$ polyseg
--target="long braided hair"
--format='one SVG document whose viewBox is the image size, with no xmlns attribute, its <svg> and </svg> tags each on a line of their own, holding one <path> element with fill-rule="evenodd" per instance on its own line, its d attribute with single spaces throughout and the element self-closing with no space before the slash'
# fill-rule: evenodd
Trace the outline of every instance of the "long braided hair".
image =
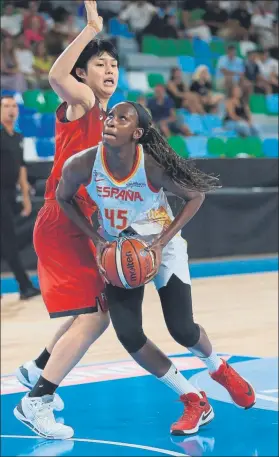
<svg viewBox="0 0 279 457">
<path fill-rule="evenodd" d="M 181 158 L 172 148 L 165 139 L 152 124 L 152 118 L 145 108 L 137 103 L 128 102 L 133 105 L 137 112 L 139 120 L 139 127 L 144 128 L 144 133 L 139 142 L 143 145 L 145 152 L 151 155 L 158 164 L 160 166 L 165 169 L 166 172 L 171 179 L 180 186 L 189 190 L 202 192 L 206 192 L 220 187 L 218 178 L 212 175 L 209 175 L 194 167 L 194 163 L 192 160 Z"/>
</svg>

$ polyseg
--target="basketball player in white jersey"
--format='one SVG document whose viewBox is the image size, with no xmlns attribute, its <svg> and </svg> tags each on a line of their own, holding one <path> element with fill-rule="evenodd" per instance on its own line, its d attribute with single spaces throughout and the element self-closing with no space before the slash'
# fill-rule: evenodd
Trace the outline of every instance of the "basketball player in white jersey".
<svg viewBox="0 0 279 457">
<path fill-rule="evenodd" d="M 247 409 L 255 404 L 255 394 L 252 386 L 215 353 L 204 329 L 194 322 L 192 312 L 191 287 L 186 243 L 180 236 L 181 229 L 197 212 L 203 201 L 205 192 L 217 187 L 217 180 L 191 167 L 187 161 L 177 156 L 164 139 L 152 126 L 150 116 L 142 106 L 131 102 L 117 104 L 109 113 L 104 127 L 103 142 L 97 147 L 91 148 L 73 156 L 65 163 L 56 194 L 59 203 L 66 213 L 88 237 L 92 239 L 100 256 L 105 246 L 112 240 L 123 235 L 134 234 L 149 242 L 149 248 L 155 255 L 156 263 L 152 276 L 159 294 L 167 327 L 174 339 L 204 361 L 209 370 L 211 377 L 226 388 L 237 405 Z M 199 391 L 177 370 L 168 357 L 145 336 L 142 327 L 142 306 L 144 287 L 133 289 L 122 289 L 107 283 L 106 291 L 111 319 L 119 340 L 137 363 L 175 391 L 184 405 L 183 415 L 171 428 L 171 434 L 195 434 L 201 425 L 208 424 L 214 417 L 214 413 L 204 392 Z M 86 186 L 90 196 L 98 205 L 100 216 L 100 228 L 98 232 L 80 212 L 73 198 L 82 184 Z M 174 219 L 162 188 L 185 200 L 185 206 Z M 105 276 L 105 272 L 99 263 L 100 272 Z M 24 398 L 18 407 L 24 406 Z"/>
</svg>

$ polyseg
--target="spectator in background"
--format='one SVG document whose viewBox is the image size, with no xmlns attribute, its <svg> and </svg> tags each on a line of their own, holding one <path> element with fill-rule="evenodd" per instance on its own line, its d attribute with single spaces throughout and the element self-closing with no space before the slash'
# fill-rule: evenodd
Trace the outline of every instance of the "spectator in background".
<svg viewBox="0 0 279 457">
<path fill-rule="evenodd" d="M 274 59 L 275 58 L 270 57 L 270 54 L 268 50 L 260 50 L 258 53 L 259 59 L 258 57 L 257 63 L 258 65 L 260 70 L 260 74 L 265 81 L 269 84 L 271 85 L 272 91 L 274 93 L 278 93 L 279 89 L 278 78 L 278 60 Z"/>
<path fill-rule="evenodd" d="M 23 73 L 19 69 L 19 65 L 16 56 L 15 51 L 15 47 L 14 43 L 13 38 L 7 36 L 1 40 L 1 89 L 11 90 L 19 92 L 24 92 L 27 88 L 27 84 L 24 77 Z"/>
<path fill-rule="evenodd" d="M 103 17 L 104 22 L 106 22 L 112 18 L 118 16 L 126 3 L 122 0 L 105 0 L 105 2 L 102 0 L 97 0 L 98 10 L 100 12 L 100 16 Z"/>
<path fill-rule="evenodd" d="M 5 3 L 3 9 L 3 14 L 1 17 L 1 31 L 4 37 L 5 36 L 15 37 L 21 33 L 22 28 L 22 24 L 23 18 L 21 13 L 16 11 L 12 3 Z"/>
<path fill-rule="evenodd" d="M 131 30 L 135 33 L 140 46 L 141 46 L 142 37 L 144 33 L 146 28 L 150 25 L 153 18 L 155 15 L 157 18 L 157 8 L 150 3 L 146 1 L 136 1 L 131 3 L 121 12 L 119 16 L 119 20 L 123 22 L 127 22 L 130 26 Z"/>
<path fill-rule="evenodd" d="M 77 17 L 65 10 L 65 12 L 63 16 L 63 19 L 58 22 L 55 23 L 54 30 L 57 34 L 58 33 L 63 41 L 63 48 L 65 49 L 78 35 L 84 27 L 85 25 L 80 22 Z"/>
<path fill-rule="evenodd" d="M 259 132 L 256 126 L 252 124 L 252 119 L 250 109 L 248 104 L 243 98 L 242 91 L 240 87 L 236 85 L 232 85 L 229 90 L 228 95 L 226 102 L 226 112 L 224 120 L 224 127 L 229 130 L 235 130 L 239 135 L 243 137 L 252 136 L 259 136 Z"/>
<path fill-rule="evenodd" d="M 182 34 L 181 33 L 178 29 L 176 22 L 176 17 L 173 15 L 165 15 L 163 19 L 162 27 L 160 27 L 161 32 L 160 37 L 160 38 L 171 39 L 177 39 L 182 38 Z"/>
<path fill-rule="evenodd" d="M 227 49 L 227 54 L 220 57 L 217 63 L 216 74 L 216 86 L 218 90 L 226 90 L 230 87 L 232 83 L 239 83 L 244 73 L 244 64 L 241 58 L 236 56 L 236 50 L 234 46 L 230 45 Z"/>
<path fill-rule="evenodd" d="M 37 16 L 33 16 L 30 21 L 30 27 L 25 29 L 24 31 L 25 43 L 28 48 L 34 44 L 32 43 L 36 43 L 45 39 L 44 31 L 39 27 L 41 23 Z"/>
<path fill-rule="evenodd" d="M 24 77 L 28 84 L 29 88 L 33 88 L 37 87 L 37 80 L 36 75 L 33 68 L 34 60 L 34 55 L 31 49 L 26 46 L 24 36 L 22 33 L 18 38 L 16 43 L 15 56 L 18 63 L 18 68 L 20 72 L 24 75 Z"/>
<path fill-rule="evenodd" d="M 166 95 L 166 91 L 164 85 L 157 85 L 154 92 L 155 96 L 149 99 L 146 107 L 150 110 L 154 124 L 156 125 L 167 138 L 171 136 L 171 134 L 181 134 L 185 136 L 191 136 L 192 134 L 188 127 L 183 123 L 179 121 L 176 115 L 175 110 L 174 102 L 170 97 Z"/>
<path fill-rule="evenodd" d="M 40 6 L 40 2 L 41 1 L 38 0 L 34 1 L 29 1 L 28 5 L 28 9 L 25 15 L 24 14 L 23 27 L 24 31 L 27 30 L 32 29 L 32 25 L 34 17 L 36 19 L 35 21 L 38 25 L 38 29 L 43 35 L 46 33 L 47 29 L 47 25 L 45 19 L 38 12 Z"/>
<path fill-rule="evenodd" d="M 226 27 L 222 30 L 221 30 L 219 35 L 225 39 L 241 40 L 248 41 L 250 32 L 252 14 L 252 10 L 250 6 L 250 2 L 242 0 L 238 2 L 231 2 L 234 7 L 234 9 L 230 12 L 228 21 Z"/>
<path fill-rule="evenodd" d="M 50 88 L 48 80 L 48 75 L 52 65 L 54 59 L 48 54 L 46 46 L 44 42 L 40 42 L 35 45 L 35 53 L 34 62 L 33 66 L 36 73 L 39 87 L 45 89 L 49 89 Z"/>
<path fill-rule="evenodd" d="M 204 109 L 197 95 L 190 91 L 184 82 L 183 83 L 182 72 L 180 68 L 174 67 L 171 71 L 169 80 L 167 84 L 167 94 L 172 100 L 174 104 L 175 109 L 185 108 L 192 113 L 197 113 L 204 114 Z"/>
<path fill-rule="evenodd" d="M 29 187 L 26 168 L 23 157 L 23 137 L 13 129 L 18 116 L 18 107 L 13 97 L 3 96 L 1 98 L 1 256 L 5 259 L 14 275 L 19 285 L 21 299 L 27 299 L 39 295 L 40 291 L 34 287 L 25 271 L 21 262 L 19 252 L 17 246 L 17 240 L 15 231 L 14 216 L 14 209 L 16 202 L 16 187 L 19 183 L 23 198 L 23 208 L 21 214 L 23 217 L 27 217 L 31 214 L 32 206 L 29 191 Z"/>
<path fill-rule="evenodd" d="M 213 94 L 212 89 L 212 83 L 210 74 L 208 70 L 208 67 L 204 65 L 199 65 L 196 69 L 192 76 L 192 82 L 190 88 L 190 90 L 198 95 L 201 103 L 205 112 L 209 112 L 209 113 L 218 111 L 218 107 L 220 103 L 224 98 L 224 94 Z"/>
<path fill-rule="evenodd" d="M 207 2 L 204 0 L 184 0 L 182 4 L 182 25 L 184 29 L 186 36 L 191 37 L 197 37 L 207 42 L 211 41 L 211 34 L 210 29 L 203 19 L 202 14 L 195 18 L 195 10 L 204 10 L 205 14 L 207 7 Z"/>
<path fill-rule="evenodd" d="M 261 93 L 268 94 L 272 93 L 272 86 L 265 77 L 261 74 L 259 66 L 257 62 L 257 53 L 256 49 L 251 51 L 248 51 L 247 55 L 247 59 L 245 61 L 245 68 L 244 75 L 253 85 L 253 91 L 256 93 Z"/>
<path fill-rule="evenodd" d="M 252 23 L 255 32 L 257 36 L 258 42 L 262 48 L 268 48 L 274 45 L 273 26 L 275 18 L 276 19 L 274 14 L 269 10 L 269 2 L 264 2 L 257 5 L 257 12 L 253 15 L 252 19 Z"/>
<path fill-rule="evenodd" d="M 207 9 L 203 19 L 205 22 L 209 27 L 212 35 L 215 36 L 219 35 L 226 26 L 226 24 L 228 20 L 229 15 L 228 15 L 227 11 L 220 6 L 220 1 L 218 0 L 213 0 L 207 3 Z"/>
</svg>

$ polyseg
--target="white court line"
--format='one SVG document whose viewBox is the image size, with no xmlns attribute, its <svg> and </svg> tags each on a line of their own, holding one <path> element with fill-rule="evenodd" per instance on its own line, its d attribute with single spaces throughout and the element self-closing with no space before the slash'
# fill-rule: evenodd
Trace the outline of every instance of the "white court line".
<svg viewBox="0 0 279 457">
<path fill-rule="evenodd" d="M 120 442 L 108 441 L 88 439 L 80 439 L 74 438 L 67 441 L 95 443 L 112 445 L 126 447 L 141 449 L 147 450 L 160 453 L 163 454 L 174 456 L 191 457 L 184 454 L 182 454 L 174 451 L 162 449 L 154 447 L 147 446 L 135 444 L 124 443 Z M 0 438 L 25 439 L 33 439 L 38 440 L 38 439 L 42 440 L 44 438 L 37 436 L 31 436 L 11 435 L 0 435 Z"/>
<path fill-rule="evenodd" d="M 261 398 L 259 399 L 265 400 L 271 402 L 278 403 L 278 398 L 273 397 L 269 396 L 256 393 L 256 398 Z"/>
</svg>

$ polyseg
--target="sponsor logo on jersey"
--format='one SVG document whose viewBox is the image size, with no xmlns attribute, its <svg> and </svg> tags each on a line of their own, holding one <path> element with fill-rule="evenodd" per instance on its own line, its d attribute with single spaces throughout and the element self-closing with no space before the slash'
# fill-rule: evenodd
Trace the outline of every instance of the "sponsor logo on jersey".
<svg viewBox="0 0 279 457">
<path fill-rule="evenodd" d="M 131 190 L 120 189 L 112 187 L 104 186 L 106 187 L 98 186 L 97 185 L 97 190 L 98 196 L 102 197 L 103 198 L 113 198 L 117 200 L 136 202 L 137 201 L 144 201 L 144 200 L 141 195 L 140 192 Z"/>
<path fill-rule="evenodd" d="M 137 182 L 135 181 L 131 182 L 129 182 L 129 187 L 134 187 L 145 188 L 146 186 L 146 184 Z"/>
</svg>

